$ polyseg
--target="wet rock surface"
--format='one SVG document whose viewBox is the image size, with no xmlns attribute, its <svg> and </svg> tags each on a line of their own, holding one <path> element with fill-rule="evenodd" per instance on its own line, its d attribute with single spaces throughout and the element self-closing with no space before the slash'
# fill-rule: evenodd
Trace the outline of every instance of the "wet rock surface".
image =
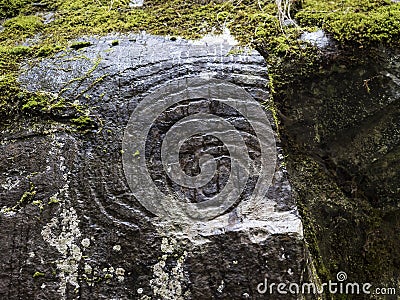
<svg viewBox="0 0 400 300">
<path fill-rule="evenodd" d="M 283 144 L 288 156 L 288 168 L 305 223 L 307 239 L 310 243 L 314 257 L 319 263 L 319 272 L 323 277 L 332 278 L 338 271 L 345 271 L 354 280 L 399 288 L 399 241 L 395 234 L 399 227 L 399 144 L 400 117 L 399 84 L 399 50 L 380 47 L 378 48 L 336 51 L 334 55 L 327 55 L 321 68 L 314 73 L 288 84 L 277 100 L 277 104 L 281 117 L 281 128 Z"/>
<path fill-rule="evenodd" d="M 1 242 L 0 277 L 0 298 L 9 299 L 265 299 L 269 296 L 257 293 L 257 286 L 265 277 L 274 282 L 299 282 L 306 277 L 304 273 L 306 258 L 301 226 L 278 139 L 276 171 L 270 187 L 262 202 L 247 208 L 245 199 L 211 221 L 176 224 L 157 217 L 148 212 L 133 195 L 126 180 L 122 163 L 122 138 L 130 116 L 140 101 L 160 87 L 180 78 L 198 77 L 222 79 L 245 89 L 254 99 L 268 106 L 269 98 L 267 69 L 262 57 L 255 52 L 233 53 L 234 47 L 229 37 L 224 40 L 206 39 L 200 42 L 191 42 L 141 34 L 128 36 L 109 36 L 101 38 L 86 37 L 82 48 L 61 53 L 50 59 L 26 66 L 20 80 L 24 88 L 31 91 L 39 91 L 74 102 L 83 115 L 80 127 L 67 122 L 68 108 L 56 115 L 48 114 L 45 119 L 38 115 L 28 116 L 2 130 L 0 192 L 2 211 L 0 217 Z M 221 141 L 210 136 L 196 136 L 182 146 L 182 169 L 191 176 L 200 172 L 196 153 L 205 152 L 217 158 L 221 175 L 200 190 L 182 190 L 169 181 L 159 162 L 160 139 L 176 120 L 197 112 L 217 114 L 227 119 L 248 138 L 250 156 L 257 160 L 259 149 L 248 123 L 236 112 L 206 99 L 188 99 L 159 117 L 152 130 L 147 145 L 148 166 L 160 188 L 184 194 L 194 202 L 201 202 L 217 193 L 227 180 L 230 162 L 228 154 Z M 288 295 L 273 295 L 270 299 L 291 299 Z M 266 108 L 267 115 L 274 128 L 274 123 L 271 112 Z M 247 187 L 247 193 L 251 194 L 252 184 Z"/>
</svg>

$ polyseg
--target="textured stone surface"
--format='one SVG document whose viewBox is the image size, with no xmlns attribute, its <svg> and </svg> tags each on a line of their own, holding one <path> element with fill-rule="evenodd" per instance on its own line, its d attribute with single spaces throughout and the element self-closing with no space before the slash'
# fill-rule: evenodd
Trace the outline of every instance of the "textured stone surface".
<svg viewBox="0 0 400 300">
<path fill-rule="evenodd" d="M 320 69 L 304 78 L 300 77 L 285 86 L 277 100 L 277 105 L 282 121 L 280 126 L 284 148 L 288 156 L 288 170 L 305 222 L 306 239 L 311 246 L 315 260 L 319 262 L 319 273 L 325 278 L 333 278 L 338 271 L 346 271 L 350 278 L 359 282 L 371 282 L 377 286 L 399 287 L 399 240 L 396 233 L 399 229 L 399 190 L 400 100 L 400 58 L 398 50 L 381 47 L 331 53 L 324 59 Z"/>
<path fill-rule="evenodd" d="M 40 118 L 27 117 L 2 131 L 1 156 L 0 195 L 2 210 L 0 217 L 1 242 L 0 277 L 0 298 L 19 299 L 263 299 L 268 296 L 257 293 L 257 286 L 266 277 L 275 282 L 298 282 L 305 278 L 306 258 L 302 235 L 302 228 L 283 161 L 283 155 L 278 140 L 276 173 L 264 202 L 246 214 L 238 207 L 211 221 L 187 224 L 173 224 L 149 214 L 132 195 L 123 173 L 121 147 L 123 132 L 131 114 L 141 100 L 160 86 L 181 77 L 192 76 L 223 79 L 244 88 L 260 103 L 269 103 L 267 71 L 263 58 L 256 53 L 229 54 L 234 47 L 230 37 L 220 40 L 210 37 L 196 43 L 144 35 L 85 38 L 93 44 L 78 51 L 72 50 L 36 64 L 27 65 L 20 79 L 23 86 L 30 91 L 41 91 L 73 101 L 86 108 L 92 124 L 84 130 L 78 130 L 58 115 L 45 121 Z M 222 106 L 215 106 L 206 99 L 199 99 L 193 102 L 181 104 L 159 118 L 159 123 L 152 132 L 149 149 L 158 149 L 158 139 L 174 119 L 198 111 L 223 115 L 241 130 L 249 126 L 237 113 Z M 198 170 L 193 155 L 204 148 L 221 159 L 222 173 L 229 171 L 225 157 L 227 153 L 218 140 L 205 136 L 196 138 L 183 147 L 183 168 L 195 175 Z M 225 174 L 196 195 L 194 201 L 218 192 L 217 186 L 224 183 Z M 155 160 L 149 164 L 154 169 L 154 178 L 165 184 L 166 175 L 160 172 L 156 154 Z M 290 299 L 287 295 L 282 297 L 275 295 L 271 299 Z M 254 147 L 252 155 L 257 156 L 257 147 L 249 138 Z M 118 45 L 112 46 L 112 40 L 119 40 Z M 273 125 L 272 115 L 268 111 L 268 117 Z M 150 156 L 158 151 L 149 150 Z"/>
</svg>

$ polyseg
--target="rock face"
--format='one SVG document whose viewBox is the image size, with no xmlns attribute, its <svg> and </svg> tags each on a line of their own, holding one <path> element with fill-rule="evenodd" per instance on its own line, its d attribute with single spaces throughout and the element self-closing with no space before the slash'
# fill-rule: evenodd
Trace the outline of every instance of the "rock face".
<svg viewBox="0 0 400 300">
<path fill-rule="evenodd" d="M 383 48 L 358 49 L 354 52 L 336 50 L 324 59 L 320 68 L 308 76 L 299 77 L 286 85 L 276 102 L 281 115 L 281 130 L 284 147 L 288 155 L 288 170 L 298 198 L 298 204 L 304 219 L 306 238 L 313 249 L 310 249 L 319 265 L 319 273 L 328 278 L 340 271 L 347 272 L 350 280 L 373 283 L 377 286 L 399 287 L 399 240 L 397 236 L 399 225 L 398 212 L 399 186 L 400 106 L 400 76 L 399 51 Z M 332 49 L 324 49 L 325 54 Z"/>
<path fill-rule="evenodd" d="M 265 196 L 258 203 L 250 200 L 258 176 L 251 177 L 237 201 L 214 218 L 198 221 L 190 218 L 184 222 L 162 218 L 148 211 L 130 189 L 123 164 L 123 135 L 131 115 L 140 103 L 157 91 L 165 91 L 190 78 L 202 80 L 218 79 L 248 93 L 249 97 L 267 107 L 269 103 L 267 71 L 263 58 L 255 52 L 234 54 L 233 40 L 228 36 L 217 39 L 210 36 L 197 43 L 144 35 L 85 38 L 81 49 L 64 52 L 34 65 L 27 65 L 19 80 L 25 89 L 46 94 L 69 103 L 56 102 L 55 109 L 42 118 L 40 111 L 2 130 L 1 156 L 0 195 L 2 210 L 0 217 L 1 242 L 0 247 L 0 297 L 7 299 L 200 299 L 297 299 L 296 295 L 263 295 L 256 288 L 266 277 L 271 282 L 299 282 L 305 279 L 306 254 L 302 228 L 284 164 L 279 139 L 270 159 L 273 163 L 272 182 Z M 255 137 L 257 123 L 253 124 L 237 111 L 208 97 L 189 96 L 163 112 L 152 126 L 143 152 L 131 153 L 134 159 L 145 159 L 152 179 L 161 191 L 187 197 L 191 203 L 201 203 L 218 194 L 228 182 L 233 162 L 225 145 L 211 134 L 197 134 L 181 145 L 179 156 L 180 166 L 188 176 L 196 176 L 204 170 L 201 155 L 212 155 L 217 164 L 217 173 L 208 184 L 199 188 L 181 188 L 168 177 L 161 162 L 161 141 L 174 124 L 196 113 L 212 114 L 226 120 L 243 137 L 255 168 L 261 164 L 263 150 Z M 68 121 L 76 110 L 81 112 L 74 125 Z M 271 111 L 266 110 L 265 119 L 275 127 Z"/>
</svg>

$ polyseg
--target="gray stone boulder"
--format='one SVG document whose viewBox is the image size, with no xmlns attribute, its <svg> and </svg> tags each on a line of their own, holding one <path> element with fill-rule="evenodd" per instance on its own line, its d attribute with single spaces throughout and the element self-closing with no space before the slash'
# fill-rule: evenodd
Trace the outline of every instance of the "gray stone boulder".
<svg viewBox="0 0 400 300">
<path fill-rule="evenodd" d="M 297 299 L 298 295 L 268 295 L 260 293 L 256 288 L 267 279 L 271 282 L 298 283 L 308 279 L 307 259 L 302 226 L 284 162 L 283 155 L 270 107 L 267 70 L 263 57 L 253 51 L 236 51 L 232 38 L 226 35 L 218 38 L 209 36 L 198 42 L 139 34 L 82 38 L 82 46 L 59 53 L 54 57 L 26 65 L 19 79 L 24 89 L 45 94 L 55 100 L 51 111 L 34 110 L 16 123 L 3 128 L 1 147 L 0 197 L 3 208 L 0 217 L 1 242 L 0 277 L 0 298 L 8 299 L 133 299 Z M 273 165 L 270 182 L 266 182 L 266 194 L 256 202 L 250 201 L 258 176 L 251 177 L 238 200 L 220 214 L 204 220 L 189 219 L 185 221 L 163 218 L 152 213 L 130 188 L 123 163 L 123 135 L 131 115 L 139 104 L 161 88 L 165 90 L 191 78 L 202 80 L 218 79 L 240 89 L 265 107 L 265 117 L 276 139 L 275 157 L 270 158 Z M 218 164 L 218 171 L 209 184 L 199 188 L 181 188 L 168 177 L 160 160 L 161 141 L 174 123 L 195 113 L 213 114 L 225 119 L 244 137 L 252 162 L 259 163 L 262 152 L 251 123 L 237 111 L 206 97 L 199 98 L 187 97 L 161 114 L 151 128 L 144 153 L 132 153 L 146 158 L 150 176 L 161 191 L 187 197 L 193 203 L 201 203 L 219 193 L 229 179 L 231 161 L 222 141 L 208 134 L 196 135 L 181 147 L 180 166 L 189 176 L 196 176 L 202 168 L 198 153 L 212 155 Z"/>
</svg>

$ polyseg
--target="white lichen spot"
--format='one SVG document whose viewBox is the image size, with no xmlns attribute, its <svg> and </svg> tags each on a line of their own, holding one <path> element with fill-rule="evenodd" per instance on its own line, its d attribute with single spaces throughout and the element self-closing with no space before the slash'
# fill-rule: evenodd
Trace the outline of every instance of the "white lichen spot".
<svg viewBox="0 0 400 300">
<path fill-rule="evenodd" d="M 129 3 L 129 7 L 133 8 L 138 7 L 139 7 L 143 6 L 144 0 L 131 0 Z"/>
<path fill-rule="evenodd" d="M 195 45 L 201 45 L 220 44 L 227 44 L 233 46 L 239 45 L 238 44 L 238 42 L 230 32 L 230 30 L 226 27 L 224 27 L 222 33 L 223 34 L 216 34 L 212 33 L 205 35 L 202 39 L 191 42 Z"/>
<path fill-rule="evenodd" d="M 175 244 L 176 246 L 176 241 L 172 240 L 171 239 L 171 243 L 169 243 L 167 238 L 163 238 L 162 240 L 161 247 L 161 251 L 164 253 L 172 253 L 174 249 Z"/>
<path fill-rule="evenodd" d="M 225 286 L 224 280 L 222 280 L 220 285 L 218 286 L 217 291 L 220 293 L 222 293 Z"/>
<path fill-rule="evenodd" d="M 116 268 L 115 273 L 117 275 L 123 276 L 125 274 L 125 270 L 122 268 Z"/>
<path fill-rule="evenodd" d="M 60 252 L 61 256 L 56 262 L 60 280 L 59 292 L 61 295 L 61 299 L 65 299 L 67 284 L 71 284 L 76 289 L 80 288 L 78 281 L 78 264 L 82 257 L 82 251 L 76 244 L 81 234 L 79 227 L 79 221 L 75 209 L 71 207 L 70 209 L 64 208 L 59 217 L 54 217 L 44 228 L 41 233 L 44 240 Z"/>
<path fill-rule="evenodd" d="M 117 280 L 120 282 L 124 281 L 124 277 L 125 271 L 123 268 L 116 268 L 115 273 L 117 276 Z"/>
<path fill-rule="evenodd" d="M 0 211 L 0 213 L 4 215 L 4 216 L 11 217 L 15 215 L 17 213 L 10 208 L 11 207 L 4 206 Z"/>
<path fill-rule="evenodd" d="M 121 246 L 119 245 L 114 245 L 113 248 L 114 251 L 119 252 L 121 250 Z"/>
<path fill-rule="evenodd" d="M 88 238 L 84 238 L 81 242 L 81 244 L 84 248 L 88 248 L 90 245 L 90 240 Z"/>
<path fill-rule="evenodd" d="M 103 268 L 104 278 L 106 279 L 110 279 L 114 278 L 114 275 L 116 275 L 117 280 L 120 282 L 124 281 L 125 277 L 124 278 L 125 272 L 125 271 L 123 268 L 119 267 L 118 266 L 115 270 L 114 267 L 110 266 L 109 268 Z"/>
<path fill-rule="evenodd" d="M 163 260 L 162 259 L 159 263 L 159 267 L 164 268 L 166 264 L 167 263 Z M 162 258 L 165 259 L 166 259 L 164 255 Z"/>
<path fill-rule="evenodd" d="M 10 177 L 9 177 L 5 180 L 7 181 L 3 184 L 1 184 L 1 187 L 4 189 L 9 191 L 16 188 L 19 185 L 20 181 L 21 180 L 17 179 L 16 180 Z"/>
<path fill-rule="evenodd" d="M 84 267 L 84 272 L 87 274 L 91 274 L 93 270 L 91 266 L 89 264 L 85 264 Z"/>
<path fill-rule="evenodd" d="M 143 288 L 138 288 L 137 291 L 138 294 L 142 294 L 143 292 Z"/>
<path fill-rule="evenodd" d="M 33 252 L 29 252 L 28 254 L 30 258 L 31 258 L 35 257 L 35 253 L 32 251 Z"/>
<path fill-rule="evenodd" d="M 173 254 L 177 244 L 176 240 L 172 239 L 169 242 L 167 238 L 163 238 L 161 246 L 161 250 L 164 254 L 161 258 L 159 262 L 153 266 L 153 278 L 150 282 L 154 295 L 166 300 L 182 300 L 187 298 L 187 293 L 183 293 L 182 287 L 182 283 L 184 283 L 185 279 L 183 267 L 184 262 L 187 256 L 186 250 L 181 256 L 179 256 L 174 267 L 169 271 L 166 266 L 166 260 L 172 257 L 174 258 L 177 256 Z"/>
</svg>

